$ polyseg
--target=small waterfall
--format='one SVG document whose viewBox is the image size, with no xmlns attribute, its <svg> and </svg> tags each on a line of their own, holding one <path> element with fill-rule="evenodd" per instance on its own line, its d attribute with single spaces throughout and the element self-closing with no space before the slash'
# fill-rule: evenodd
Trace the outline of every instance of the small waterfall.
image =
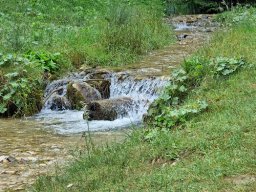
<svg viewBox="0 0 256 192">
<path fill-rule="evenodd" d="M 44 104 L 43 109 L 52 109 L 56 110 L 57 106 L 54 106 L 53 103 L 58 101 L 54 101 L 54 100 L 59 99 L 59 102 L 64 103 L 61 105 L 61 109 L 63 110 L 68 109 L 69 103 L 65 98 L 66 92 L 67 94 L 67 90 L 66 88 L 69 81 L 68 79 L 61 79 L 63 80 L 58 80 L 54 81 L 46 87 L 44 94 Z"/>
<path fill-rule="evenodd" d="M 167 79 L 162 77 L 155 77 L 140 79 L 131 76 L 125 73 L 110 73 L 105 76 L 105 80 L 110 80 L 111 83 L 110 88 L 110 99 L 124 97 L 129 97 L 133 101 L 131 106 L 126 106 L 128 113 L 124 116 L 119 115 L 117 120 L 111 121 L 100 120 L 94 121 L 90 121 L 89 124 L 90 130 L 95 131 L 115 129 L 132 126 L 130 124 L 137 124 L 141 122 L 144 114 L 146 113 L 150 104 L 156 99 L 166 83 L 167 83 Z M 45 104 L 43 110 L 39 114 L 35 116 L 35 119 L 42 122 L 44 125 L 61 133 L 75 133 L 85 131 L 87 130 L 87 126 L 86 121 L 83 120 L 83 111 L 69 110 L 69 103 L 66 96 L 68 82 L 82 82 L 91 78 L 92 74 L 86 74 L 86 75 L 74 78 L 73 76 L 54 81 L 46 87 L 44 96 L 45 98 Z M 64 110 L 54 110 L 53 103 L 55 102 L 60 102 L 60 104 Z M 57 97 L 59 100 L 55 101 Z"/>
<path fill-rule="evenodd" d="M 133 105 L 129 108 L 128 113 L 129 118 L 139 121 L 142 120 L 143 115 L 147 112 L 149 105 L 156 99 L 163 88 L 167 81 L 166 79 L 162 78 L 154 78 L 140 79 L 136 79 L 130 76 L 126 76 L 125 78 L 120 78 L 120 75 L 116 74 L 113 74 L 111 80 L 110 94 L 110 98 L 129 97 L 133 100 Z"/>
</svg>

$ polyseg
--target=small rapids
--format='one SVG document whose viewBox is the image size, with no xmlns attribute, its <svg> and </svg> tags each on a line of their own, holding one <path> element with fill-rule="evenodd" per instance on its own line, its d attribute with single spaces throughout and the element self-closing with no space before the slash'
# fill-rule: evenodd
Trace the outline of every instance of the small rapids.
<svg viewBox="0 0 256 192">
<path fill-rule="evenodd" d="M 193 26 L 189 25 L 185 22 L 180 23 L 174 24 L 175 30 L 176 31 L 184 31 L 182 32 L 187 31 L 188 31 L 194 28 Z"/>
<path fill-rule="evenodd" d="M 137 79 L 125 73 L 113 73 L 109 74 L 104 77 L 111 82 L 110 89 L 110 99 L 124 97 L 130 97 L 133 101 L 132 105 L 127 108 L 128 113 L 124 116 L 119 116 L 116 120 L 112 121 L 100 120 L 93 120 L 88 122 L 83 119 L 83 111 L 71 110 L 63 108 L 63 110 L 51 110 L 50 107 L 53 101 L 53 95 L 54 90 L 58 90 L 57 94 L 65 100 L 67 90 L 67 86 L 70 81 L 75 82 L 82 82 L 90 78 L 90 73 L 84 76 L 68 77 L 64 79 L 54 81 L 48 85 L 45 91 L 45 103 L 43 108 L 41 112 L 33 117 L 31 117 L 44 125 L 44 127 L 48 128 L 62 134 L 80 133 L 81 132 L 88 131 L 88 124 L 90 131 L 97 131 L 110 130 L 131 127 L 131 126 L 141 124 L 143 116 L 146 113 L 149 106 L 158 96 L 164 86 L 167 82 L 166 78 L 159 77 L 155 77 L 143 79 Z"/>
</svg>

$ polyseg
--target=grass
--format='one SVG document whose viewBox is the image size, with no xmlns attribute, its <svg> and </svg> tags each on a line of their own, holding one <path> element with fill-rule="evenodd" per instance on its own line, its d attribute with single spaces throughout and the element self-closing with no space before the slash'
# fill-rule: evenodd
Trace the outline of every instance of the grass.
<svg viewBox="0 0 256 192">
<path fill-rule="evenodd" d="M 226 35 L 222 35 L 221 33 L 216 34 L 214 39 L 210 45 L 210 49 L 205 49 L 204 55 L 209 56 L 209 57 L 219 55 L 233 57 L 237 57 L 241 56 L 245 57 L 248 61 L 253 62 L 255 59 L 255 55 L 252 51 L 252 49 L 255 49 L 255 38 L 253 34 L 255 33 L 255 23 L 256 19 L 255 12 L 255 8 L 251 8 L 245 9 L 243 7 L 239 7 L 230 12 L 226 12 L 222 14 L 216 16 L 216 19 L 223 22 L 223 26 L 231 29 L 223 31 Z"/>
<path fill-rule="evenodd" d="M 90 156 L 83 154 L 77 159 L 64 169 L 57 169 L 55 176 L 41 176 L 32 187 L 31 191 L 255 191 L 256 185 L 255 179 L 256 165 L 256 133 L 256 104 L 255 100 L 256 90 L 255 49 L 256 27 L 252 22 L 249 28 L 243 28 L 249 24 L 249 20 L 245 18 L 235 24 L 229 24 L 229 28 L 218 32 L 209 44 L 196 55 L 209 58 L 217 56 L 236 57 L 244 57 L 252 64 L 251 68 L 246 68 L 228 77 L 216 79 L 206 76 L 200 87 L 192 91 L 188 96 L 185 103 L 200 99 L 208 100 L 209 106 L 207 111 L 170 130 L 158 131 L 154 139 L 145 142 L 143 129 L 134 130 L 124 143 L 94 149 Z M 234 13 L 229 13 L 229 17 L 233 17 Z"/>
<path fill-rule="evenodd" d="M 78 67 L 83 64 L 96 66 L 101 65 L 124 65 L 132 62 L 137 59 L 139 55 L 143 55 L 149 51 L 159 48 L 171 42 L 170 28 L 162 21 L 163 13 L 163 8 L 161 0 L 131 1 L 104 0 L 100 1 L 89 0 L 61 1 L 48 0 L 34 1 L 26 0 L 18 3 L 13 0 L 2 2 L 0 16 L 0 21 L 2 25 L 0 32 L 0 52 L 7 53 L 23 53 L 29 51 L 48 51 L 52 53 L 60 52 L 67 62 L 71 63 L 74 67 Z"/>
</svg>

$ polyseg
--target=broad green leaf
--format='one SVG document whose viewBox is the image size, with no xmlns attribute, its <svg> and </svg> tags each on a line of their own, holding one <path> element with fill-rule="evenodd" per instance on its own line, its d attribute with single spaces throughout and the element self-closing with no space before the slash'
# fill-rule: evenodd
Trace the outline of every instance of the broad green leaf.
<svg viewBox="0 0 256 192">
<path fill-rule="evenodd" d="M 8 101 L 12 96 L 12 94 L 10 93 L 8 94 L 3 96 L 3 100 L 6 101 Z"/>
<path fill-rule="evenodd" d="M 2 114 L 6 112 L 7 110 L 7 109 L 4 104 L 0 104 L 0 113 L 2 113 Z"/>
</svg>

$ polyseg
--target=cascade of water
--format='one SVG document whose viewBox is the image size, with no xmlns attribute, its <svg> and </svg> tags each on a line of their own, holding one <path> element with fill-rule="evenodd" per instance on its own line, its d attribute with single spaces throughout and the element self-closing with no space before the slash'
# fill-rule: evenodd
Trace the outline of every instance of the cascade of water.
<svg viewBox="0 0 256 192">
<path fill-rule="evenodd" d="M 106 75 L 106 79 L 109 79 L 111 83 L 110 90 L 110 99 L 118 98 L 123 97 L 128 97 L 132 99 L 132 105 L 128 106 L 119 106 L 121 107 L 125 107 L 128 112 L 125 116 L 119 115 L 117 120 L 111 121 L 89 121 L 90 130 L 96 131 L 101 130 L 111 129 L 115 129 L 123 127 L 128 127 L 132 124 L 136 124 L 141 122 L 144 114 L 146 113 L 149 106 L 158 96 L 159 93 L 164 86 L 166 84 L 167 80 L 159 77 L 155 77 L 143 79 L 137 79 L 126 74 L 122 73 L 114 73 L 107 76 Z M 83 111 L 66 110 L 60 111 L 55 111 L 50 107 L 55 101 L 56 96 L 61 99 L 64 103 L 64 105 L 68 106 L 68 102 L 66 98 L 67 86 L 70 81 L 75 82 L 81 82 L 91 77 L 87 75 L 80 78 L 67 78 L 55 81 L 48 85 L 45 91 L 44 98 L 45 96 L 45 102 L 43 110 L 38 114 L 34 118 L 44 123 L 45 127 L 53 128 L 59 132 L 64 133 L 74 133 L 84 131 L 86 130 L 86 122 L 82 119 Z"/>
<path fill-rule="evenodd" d="M 133 101 L 133 102 L 132 106 L 129 106 L 128 113 L 129 117 L 132 119 L 141 120 L 143 115 L 147 112 L 149 105 L 157 98 L 159 93 L 162 89 L 166 83 L 167 81 L 166 79 L 158 78 L 153 78 L 141 79 L 139 80 L 132 77 L 128 76 L 124 79 L 119 77 L 117 74 L 113 74 L 111 80 L 110 94 L 110 98 L 116 98 L 125 96 L 126 97 L 130 97 Z"/>
</svg>

